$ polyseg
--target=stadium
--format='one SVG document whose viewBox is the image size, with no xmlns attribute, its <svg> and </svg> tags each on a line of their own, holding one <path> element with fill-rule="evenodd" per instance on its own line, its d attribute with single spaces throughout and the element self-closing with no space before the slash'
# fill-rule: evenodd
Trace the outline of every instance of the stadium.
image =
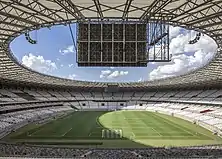
<svg viewBox="0 0 222 159">
<path fill-rule="evenodd" d="M 222 82 L 222 1 L 216 0 L 122 0 L 0 0 L 0 148 L 0 158 L 118 158 L 221 158 L 222 145 L 222 92 L 221 88 Z M 13 40 L 23 34 L 30 45 L 35 45 L 38 41 L 31 36 L 31 32 L 43 28 L 50 28 L 59 25 L 63 25 L 69 28 L 72 41 L 76 48 L 76 62 L 79 67 L 147 67 L 150 62 L 169 63 L 173 58 L 169 50 L 169 42 L 170 38 L 169 25 L 195 31 L 195 37 L 188 41 L 189 45 L 195 44 L 204 36 L 210 36 L 217 45 L 217 49 L 212 59 L 202 67 L 174 77 L 136 82 L 100 82 L 66 79 L 42 73 L 27 67 L 17 60 L 10 46 Z M 76 32 L 74 34 L 70 25 L 76 23 Z"/>
</svg>

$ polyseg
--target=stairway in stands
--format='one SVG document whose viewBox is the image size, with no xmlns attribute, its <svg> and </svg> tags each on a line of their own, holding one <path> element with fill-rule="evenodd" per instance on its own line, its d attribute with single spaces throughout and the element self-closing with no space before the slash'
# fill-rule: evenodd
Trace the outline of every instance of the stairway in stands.
<svg viewBox="0 0 222 159">
<path fill-rule="evenodd" d="M 15 94 L 24 99 L 28 101 L 34 101 L 37 99 L 32 95 L 29 94 L 25 92 L 20 93 L 22 92 L 12 92 Z"/>
</svg>

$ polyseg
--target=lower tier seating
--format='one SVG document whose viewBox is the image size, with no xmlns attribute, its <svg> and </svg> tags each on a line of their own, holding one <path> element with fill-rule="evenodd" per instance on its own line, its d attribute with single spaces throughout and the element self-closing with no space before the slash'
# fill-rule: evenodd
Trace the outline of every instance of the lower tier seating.
<svg viewBox="0 0 222 159">
<path fill-rule="evenodd" d="M 198 124 L 220 135 L 222 135 L 222 107 L 217 106 L 203 105 L 191 104 L 171 103 L 160 103 L 156 104 L 147 104 L 147 106 L 145 110 L 154 111 L 162 113 L 165 113 L 169 115 L 173 115 L 190 121 Z M 212 110 L 210 111 L 204 111 L 206 110 Z"/>
<path fill-rule="evenodd" d="M 55 107 L 51 106 L 53 107 L 41 108 L 33 109 L 20 111 L 12 112 L 13 113 L 1 114 L 0 117 L 0 136 L 8 133 L 15 130 L 16 129 L 29 123 L 43 120 L 46 118 L 50 118 L 55 116 L 62 112 L 72 111 L 73 110 L 71 107 L 67 106 L 57 106 Z"/>
</svg>

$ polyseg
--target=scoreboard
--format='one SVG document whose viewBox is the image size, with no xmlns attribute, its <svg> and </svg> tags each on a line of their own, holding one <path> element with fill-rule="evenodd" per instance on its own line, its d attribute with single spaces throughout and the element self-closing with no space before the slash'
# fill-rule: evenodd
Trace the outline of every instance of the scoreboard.
<svg viewBox="0 0 222 159">
<path fill-rule="evenodd" d="M 146 67 L 147 65 L 147 24 L 139 23 L 119 23 L 115 22 L 105 23 L 101 23 L 79 22 L 77 27 L 77 60 L 78 66 L 111 66 L 116 67 L 120 66 L 133 67 Z"/>
</svg>

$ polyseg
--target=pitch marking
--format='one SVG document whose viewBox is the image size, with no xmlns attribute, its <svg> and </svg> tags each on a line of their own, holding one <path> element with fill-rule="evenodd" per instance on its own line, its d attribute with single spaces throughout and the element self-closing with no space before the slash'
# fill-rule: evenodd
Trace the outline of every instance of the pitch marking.
<svg viewBox="0 0 222 159">
<path fill-rule="evenodd" d="M 150 127 L 151 129 L 158 133 L 159 136 L 162 136 L 159 132 L 152 127 Z"/>
<path fill-rule="evenodd" d="M 64 136 L 73 129 L 71 128 L 61 136 Z"/>
<path fill-rule="evenodd" d="M 193 133 L 177 125 L 176 125 L 177 124 L 171 121 L 168 122 L 167 120 L 164 121 L 170 125 L 172 125 L 180 129 L 180 130 L 187 132 L 188 134 L 191 134 L 192 136 L 197 136 L 192 133 Z M 161 117 L 162 118 L 162 117 Z M 173 123 L 174 123 L 174 124 Z M 174 125 L 175 124 L 175 125 Z"/>
<path fill-rule="evenodd" d="M 136 136 L 133 131 L 132 133 L 131 131 L 132 136 L 129 137 L 131 138 L 129 139 L 134 140 Z"/>
<path fill-rule="evenodd" d="M 33 132 L 33 133 L 27 135 L 30 136 L 31 136 L 38 132 L 42 130 L 41 126 L 38 130 Z"/>
</svg>

